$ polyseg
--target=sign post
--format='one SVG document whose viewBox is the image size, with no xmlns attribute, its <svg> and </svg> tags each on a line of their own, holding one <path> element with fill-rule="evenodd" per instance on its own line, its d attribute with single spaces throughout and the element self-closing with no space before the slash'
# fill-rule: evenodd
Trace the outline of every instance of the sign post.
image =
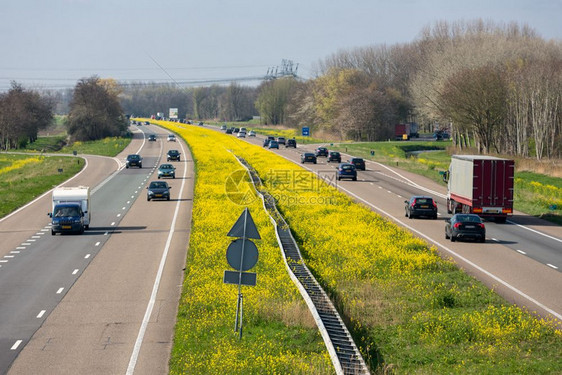
<svg viewBox="0 0 562 375">
<path fill-rule="evenodd" d="M 241 290 L 241 285 L 256 286 L 256 273 L 245 272 L 254 267 L 258 259 L 258 251 L 256 245 L 249 239 L 261 239 L 253 220 L 247 207 L 240 216 L 227 235 L 230 237 L 242 237 L 235 240 L 228 246 L 226 255 L 229 265 L 237 271 L 224 270 L 223 283 L 238 284 L 238 295 L 236 313 L 235 326 L 234 331 L 239 333 L 239 338 L 242 339 L 243 296 Z"/>
</svg>

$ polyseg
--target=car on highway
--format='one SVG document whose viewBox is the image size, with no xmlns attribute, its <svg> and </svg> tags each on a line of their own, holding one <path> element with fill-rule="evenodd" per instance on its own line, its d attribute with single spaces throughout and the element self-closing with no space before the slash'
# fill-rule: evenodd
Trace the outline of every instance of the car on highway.
<svg viewBox="0 0 562 375">
<path fill-rule="evenodd" d="M 56 236 L 56 233 L 76 233 L 80 234 L 84 233 L 85 226 L 84 223 L 84 219 L 85 215 L 81 208 L 80 204 L 74 203 L 64 203 L 62 204 L 57 204 L 50 215 L 52 218 L 51 234 Z"/>
<path fill-rule="evenodd" d="M 472 239 L 477 240 L 483 243 L 485 242 L 486 230 L 481 218 L 475 214 L 455 214 L 450 219 L 446 219 L 445 224 L 445 238 L 448 239 L 450 238 L 451 242 L 455 242 L 458 239 Z"/>
<path fill-rule="evenodd" d="M 314 153 L 306 152 L 308 153 L 305 153 L 301 154 L 301 163 L 310 162 L 316 164 L 317 164 L 317 159 Z"/>
<path fill-rule="evenodd" d="M 278 136 L 277 141 L 281 146 L 281 144 L 284 145 L 286 144 L 286 138 L 284 137 L 279 137 Z"/>
<path fill-rule="evenodd" d="M 436 204 L 432 197 L 426 196 L 413 196 L 408 200 L 404 200 L 405 206 L 405 216 L 411 219 L 417 217 L 429 217 L 433 219 L 437 219 L 438 215 L 438 209 Z"/>
<path fill-rule="evenodd" d="M 351 179 L 354 181 L 358 180 L 357 179 L 357 173 L 356 169 L 354 165 L 349 163 L 342 163 L 338 166 L 336 174 L 337 180 L 341 180 L 345 178 Z"/>
<path fill-rule="evenodd" d="M 233 130 L 233 134 L 237 134 L 240 130 L 240 129 L 235 127 Z"/>
<path fill-rule="evenodd" d="M 151 133 L 148 137 L 148 141 L 156 141 L 157 139 L 156 140 L 156 135 L 152 134 Z"/>
<path fill-rule="evenodd" d="M 221 125 L 220 130 L 227 130 L 227 126 L 225 125 Z"/>
<path fill-rule="evenodd" d="M 146 125 L 150 125 L 150 122 L 149 121 L 145 121 L 144 124 Z"/>
<path fill-rule="evenodd" d="M 285 146 L 286 148 L 291 147 L 296 148 L 297 146 L 296 140 L 294 139 L 288 139 Z"/>
<path fill-rule="evenodd" d="M 161 164 L 158 169 L 157 176 L 158 174 L 158 179 L 166 177 L 170 177 L 174 179 L 175 179 L 175 170 L 176 168 L 171 164 Z"/>
<path fill-rule="evenodd" d="M 204 124 L 201 120 L 198 124 L 199 126 L 203 126 Z"/>
<path fill-rule="evenodd" d="M 267 139 L 264 139 L 263 143 L 263 147 L 267 147 L 269 145 L 270 139 L 266 138 Z"/>
<path fill-rule="evenodd" d="M 136 166 L 140 168 L 142 168 L 142 158 L 140 155 L 136 154 L 131 154 L 127 156 L 126 163 L 126 168 L 128 168 Z"/>
<path fill-rule="evenodd" d="M 180 161 L 180 157 L 181 153 L 178 150 L 172 149 L 167 152 L 167 161 Z"/>
<path fill-rule="evenodd" d="M 147 201 L 154 199 L 161 199 L 170 200 L 170 191 L 171 187 L 164 181 L 152 181 L 147 188 Z"/>
<path fill-rule="evenodd" d="M 322 156 L 327 157 L 329 153 L 328 149 L 324 147 L 318 147 L 315 151 L 316 158 L 317 157 Z"/>
<path fill-rule="evenodd" d="M 252 130 L 251 129 L 248 133 L 248 137 L 254 137 L 256 136 L 256 132 Z"/>
<path fill-rule="evenodd" d="M 228 134 L 232 134 L 233 130 L 231 128 L 227 128 L 229 129 L 226 129 L 225 133 Z"/>
<path fill-rule="evenodd" d="M 169 136 L 168 134 L 167 141 L 171 141 L 176 142 L 176 138 L 174 134 L 170 134 Z"/>
<path fill-rule="evenodd" d="M 349 162 L 349 163 L 354 165 L 355 166 L 357 170 L 361 170 L 365 171 L 366 168 L 364 159 L 362 158 L 357 157 L 353 157 L 347 161 Z"/>
<path fill-rule="evenodd" d="M 245 138 L 246 136 L 246 132 L 244 131 L 240 131 L 239 133 L 238 131 L 237 137 L 240 138 Z"/>
<path fill-rule="evenodd" d="M 268 148 L 270 149 L 274 148 L 279 149 L 279 143 L 275 140 L 269 140 Z"/>
<path fill-rule="evenodd" d="M 327 158 L 327 162 L 332 162 L 332 161 L 336 162 L 341 163 L 341 155 L 339 152 L 335 151 L 330 151 Z"/>
</svg>

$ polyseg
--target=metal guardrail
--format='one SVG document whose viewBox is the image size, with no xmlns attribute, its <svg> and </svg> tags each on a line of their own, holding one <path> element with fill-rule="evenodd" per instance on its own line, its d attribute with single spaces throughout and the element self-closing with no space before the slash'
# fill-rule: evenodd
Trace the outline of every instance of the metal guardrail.
<svg viewBox="0 0 562 375">
<path fill-rule="evenodd" d="M 286 266 L 293 281 L 297 286 L 312 314 L 319 329 L 329 353 L 337 374 L 370 374 L 369 370 L 361 354 L 348 330 L 330 299 L 304 263 L 300 251 L 287 223 L 276 207 L 275 199 L 265 190 L 257 173 L 243 158 L 236 156 L 239 162 L 248 172 L 256 190 L 262 199 L 264 207 L 270 216 L 272 222 L 276 228 L 277 239 L 283 254 Z"/>
</svg>

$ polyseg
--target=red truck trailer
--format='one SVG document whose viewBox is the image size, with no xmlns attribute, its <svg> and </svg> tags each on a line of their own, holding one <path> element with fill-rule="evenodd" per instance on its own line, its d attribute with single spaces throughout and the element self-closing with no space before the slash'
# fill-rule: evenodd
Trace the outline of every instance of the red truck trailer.
<svg viewBox="0 0 562 375">
<path fill-rule="evenodd" d="M 444 180 L 448 183 L 447 200 L 447 213 L 473 213 L 483 217 L 494 218 L 496 222 L 505 222 L 507 216 L 513 214 L 514 161 L 490 156 L 470 155 L 452 155 L 449 170 L 445 173 Z"/>
</svg>

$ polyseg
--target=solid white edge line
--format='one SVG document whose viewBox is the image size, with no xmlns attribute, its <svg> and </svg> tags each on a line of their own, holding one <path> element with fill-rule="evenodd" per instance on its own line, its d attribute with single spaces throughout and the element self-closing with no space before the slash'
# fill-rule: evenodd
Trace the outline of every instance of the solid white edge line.
<svg viewBox="0 0 562 375">
<path fill-rule="evenodd" d="M 179 195 L 169 233 L 160 263 L 151 294 L 143 320 L 141 324 L 137 338 L 130 359 L 126 374 L 131 375 L 134 373 L 135 368 L 146 331 L 155 302 L 163 272 L 169 250 L 174 232 L 180 205 L 182 201 L 181 199 L 185 184 L 187 172 L 187 162 L 184 170 L 183 177 Z M 185 156 L 185 152 L 182 141 L 180 145 Z"/>
<path fill-rule="evenodd" d="M 428 241 L 435 244 L 456 257 L 504 286 L 524 298 L 533 303 L 558 319 L 562 321 L 562 314 L 559 313 L 551 309 L 523 292 L 515 287 L 486 270 L 437 241 L 429 237 L 378 207 L 340 185 L 337 187 L 342 190 L 371 207 L 387 216 L 413 232 L 424 238 Z M 302 165 L 300 166 L 314 173 L 315 171 L 308 167 Z M 295 162 L 284 156 L 280 155 L 287 160 L 296 164 Z M 533 230 L 529 228 L 529 230 L 535 231 Z"/>
<path fill-rule="evenodd" d="M 554 269 L 558 269 L 558 267 L 549 263 L 547 263 L 547 267 L 548 266 Z"/>
</svg>

